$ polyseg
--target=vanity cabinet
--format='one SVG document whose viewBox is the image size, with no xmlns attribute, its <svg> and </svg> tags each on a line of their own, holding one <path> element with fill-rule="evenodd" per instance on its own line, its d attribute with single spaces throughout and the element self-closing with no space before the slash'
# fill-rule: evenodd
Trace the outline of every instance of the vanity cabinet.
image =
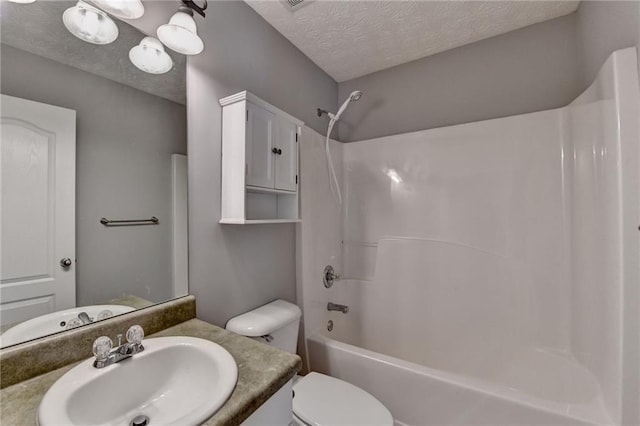
<svg viewBox="0 0 640 426">
<path fill-rule="evenodd" d="M 304 123 L 248 92 L 245 91 L 219 100 L 223 108 L 222 133 L 222 178 L 221 223 L 230 224 L 283 223 L 299 221 L 298 194 L 298 142 L 301 129 Z"/>
</svg>

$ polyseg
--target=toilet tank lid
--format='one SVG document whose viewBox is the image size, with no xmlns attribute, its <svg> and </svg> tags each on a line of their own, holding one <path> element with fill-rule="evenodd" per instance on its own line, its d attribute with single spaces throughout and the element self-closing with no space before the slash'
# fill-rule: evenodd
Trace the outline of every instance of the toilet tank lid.
<svg viewBox="0 0 640 426">
<path fill-rule="evenodd" d="M 233 318 L 228 321 L 226 325 L 226 329 L 241 335 L 249 337 L 257 337 L 269 334 L 297 320 L 301 317 L 301 310 L 297 305 L 279 299 L 251 311 Z"/>
</svg>

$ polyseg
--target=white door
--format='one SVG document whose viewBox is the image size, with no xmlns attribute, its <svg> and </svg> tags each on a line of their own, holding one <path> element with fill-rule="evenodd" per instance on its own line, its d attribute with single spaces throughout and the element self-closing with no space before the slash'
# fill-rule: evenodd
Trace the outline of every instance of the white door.
<svg viewBox="0 0 640 426">
<path fill-rule="evenodd" d="M 1 95 L 0 124 L 0 185 L 1 191 L 0 208 L 0 324 L 7 325 L 58 310 L 75 307 L 75 141 L 76 111 L 27 100 Z"/>
<path fill-rule="evenodd" d="M 273 151 L 274 124 L 275 116 L 271 112 L 248 103 L 247 108 L 246 160 L 247 166 L 246 181 L 246 185 L 268 188 L 274 188 L 275 180 L 275 176 L 273 164 L 275 155 Z"/>
<path fill-rule="evenodd" d="M 278 150 L 275 159 L 275 188 L 280 190 L 297 191 L 298 158 L 297 139 L 297 133 L 298 129 L 297 125 L 278 117 L 276 127 L 276 139 L 274 145 Z"/>
</svg>

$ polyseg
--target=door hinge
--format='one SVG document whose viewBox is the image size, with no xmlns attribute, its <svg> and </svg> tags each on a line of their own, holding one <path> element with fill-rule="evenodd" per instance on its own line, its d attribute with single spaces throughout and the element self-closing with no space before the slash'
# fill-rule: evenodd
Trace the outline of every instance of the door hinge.
<svg viewBox="0 0 640 426">
<path fill-rule="evenodd" d="M 298 141 L 298 135 L 296 132 L 295 138 L 296 144 Z"/>
<path fill-rule="evenodd" d="M 247 108 L 246 113 L 246 120 L 248 123 L 249 119 L 249 112 Z"/>
<path fill-rule="evenodd" d="M 298 184 L 298 176 L 297 174 L 295 178 L 296 184 Z"/>
<path fill-rule="evenodd" d="M 249 175 L 248 174 L 248 163 L 245 163 L 245 176 Z"/>
</svg>

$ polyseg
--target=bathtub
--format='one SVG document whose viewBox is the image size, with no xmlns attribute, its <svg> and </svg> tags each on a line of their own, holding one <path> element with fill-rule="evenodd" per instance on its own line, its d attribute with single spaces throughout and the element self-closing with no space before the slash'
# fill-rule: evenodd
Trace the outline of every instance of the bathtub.
<svg viewBox="0 0 640 426">
<path fill-rule="evenodd" d="M 447 425 L 599 425 L 612 424 L 599 395 L 595 397 L 588 403 L 573 403 L 539 398 L 522 391 L 484 380 L 435 369 L 339 341 L 321 334 L 316 334 L 307 339 L 310 369 L 342 379 L 362 388 L 376 397 L 390 410 L 398 426 Z M 579 381 L 584 379 L 575 377 Z"/>
</svg>

